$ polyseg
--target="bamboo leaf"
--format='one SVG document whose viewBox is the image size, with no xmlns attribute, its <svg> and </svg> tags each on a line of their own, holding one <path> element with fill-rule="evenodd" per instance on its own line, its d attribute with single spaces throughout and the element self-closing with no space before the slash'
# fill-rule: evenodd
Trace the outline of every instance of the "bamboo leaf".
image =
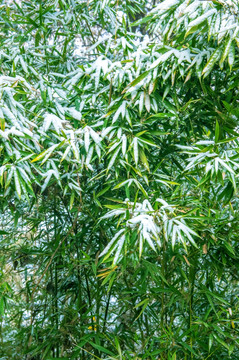
<svg viewBox="0 0 239 360">
<path fill-rule="evenodd" d="M 127 86 L 122 92 L 122 94 L 123 94 L 129 90 L 129 89 L 134 87 L 138 84 L 148 75 L 150 71 L 148 71 L 150 70 L 146 71 L 139 76 L 128 85 Z"/>
<path fill-rule="evenodd" d="M 221 49 L 219 48 L 220 49 L 216 49 L 211 56 L 207 63 L 202 72 L 202 75 L 204 75 L 204 77 L 208 76 L 209 74 L 212 70 L 215 64 L 218 60 L 220 57 L 221 53 Z"/>
</svg>

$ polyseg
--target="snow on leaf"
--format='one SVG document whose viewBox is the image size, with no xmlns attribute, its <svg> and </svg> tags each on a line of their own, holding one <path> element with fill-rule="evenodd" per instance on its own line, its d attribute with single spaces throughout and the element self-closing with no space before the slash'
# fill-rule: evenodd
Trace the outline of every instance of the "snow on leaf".
<svg viewBox="0 0 239 360">
<path fill-rule="evenodd" d="M 88 166 L 89 166 L 93 153 L 93 146 L 90 146 L 86 159 L 85 163 L 87 167 Z"/>
<path fill-rule="evenodd" d="M 124 235 L 118 240 L 117 245 L 117 250 L 114 257 L 113 264 L 114 265 L 116 264 L 120 256 L 121 251 L 125 241 L 125 235 Z"/>
<path fill-rule="evenodd" d="M 101 257 L 106 254 L 109 250 L 110 248 L 119 237 L 119 236 L 126 230 L 122 229 L 118 231 L 108 244 L 105 248 L 100 254 L 99 257 Z M 102 219 L 106 217 L 102 217 L 101 219 Z"/>
<path fill-rule="evenodd" d="M 137 166 L 138 163 L 139 156 L 138 149 L 138 139 L 135 137 L 133 141 L 134 151 L 134 159 Z"/>
<path fill-rule="evenodd" d="M 101 139 L 99 135 L 91 128 L 89 128 L 90 134 L 92 138 L 97 145 L 100 145 Z"/>
<path fill-rule="evenodd" d="M 123 156 L 125 156 L 127 147 L 127 138 L 125 134 L 122 136 L 122 152 Z"/>
<path fill-rule="evenodd" d="M 74 118 L 80 121 L 81 121 L 82 117 L 82 114 L 80 112 L 73 108 L 67 108 L 66 111 L 67 112 Z"/>
<path fill-rule="evenodd" d="M 65 120 L 60 119 L 59 117 L 53 114 L 47 113 L 44 118 L 43 127 L 43 131 L 46 132 L 48 131 L 52 124 L 58 135 L 63 128 L 64 130 L 64 124 L 65 126 L 68 122 Z"/>
<path fill-rule="evenodd" d="M 150 112 L 150 97 L 148 93 L 145 93 L 145 107 L 148 112 Z"/>
<path fill-rule="evenodd" d="M 226 164 L 227 163 L 218 157 L 218 162 L 220 162 L 220 164 L 230 172 L 230 173 L 235 174 L 234 170 Z"/>
<path fill-rule="evenodd" d="M 159 56 L 159 58 L 152 63 L 150 67 L 150 69 L 153 69 L 161 63 L 165 62 L 173 53 L 174 55 L 174 50 L 171 50 Z"/>
<path fill-rule="evenodd" d="M 196 17 L 196 19 L 190 22 L 188 26 L 186 36 L 189 34 L 192 29 L 193 28 L 202 24 L 205 20 L 209 19 L 212 15 L 216 13 L 216 9 L 212 9 L 206 12 L 202 15 L 198 17 Z"/>
<path fill-rule="evenodd" d="M 54 176 L 58 181 L 59 179 L 59 175 L 58 171 L 55 170 L 57 169 L 51 169 L 49 170 L 42 176 L 46 178 L 45 179 L 44 183 L 41 188 L 41 192 L 43 192 L 46 188 L 52 176 Z"/>
<path fill-rule="evenodd" d="M 203 74 L 205 78 L 212 70 L 215 64 L 218 60 L 220 58 L 221 52 L 221 48 L 219 48 L 215 50 L 208 61 L 204 68 L 202 72 L 202 76 Z"/>
<path fill-rule="evenodd" d="M 112 156 L 107 168 L 108 170 L 111 169 L 111 168 L 113 165 L 116 159 L 120 149 L 119 147 L 115 152 L 113 156 Z"/>
<path fill-rule="evenodd" d="M 152 12 L 155 13 L 155 12 L 167 10 L 174 6 L 175 6 L 181 1 L 179 0 L 166 0 L 162 2 L 153 9 Z"/>
<path fill-rule="evenodd" d="M 114 118 L 113 116 L 112 124 L 113 124 L 118 120 L 120 113 L 123 119 L 124 118 L 126 109 L 126 101 L 123 101 L 121 105 L 119 107 L 115 113 Z"/>
<path fill-rule="evenodd" d="M 86 151 L 87 152 L 88 152 L 90 143 L 90 131 L 88 127 L 87 127 L 83 130 L 85 130 L 84 133 L 84 143 Z"/>
<path fill-rule="evenodd" d="M 118 210 L 113 210 L 107 213 L 103 216 L 100 219 L 100 220 L 109 218 L 120 215 L 124 213 L 125 213 L 125 209 L 116 209 Z"/>
</svg>

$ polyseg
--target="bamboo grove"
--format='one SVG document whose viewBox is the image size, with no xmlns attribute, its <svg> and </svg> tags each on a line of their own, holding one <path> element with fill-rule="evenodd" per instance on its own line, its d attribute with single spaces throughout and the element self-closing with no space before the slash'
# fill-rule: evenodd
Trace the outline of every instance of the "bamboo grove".
<svg viewBox="0 0 239 360">
<path fill-rule="evenodd" d="M 239 273 L 238 243 L 239 220 L 238 180 L 239 174 L 239 145 L 238 140 L 239 94 L 238 89 L 239 1 L 211 0 L 207 1 L 183 0 L 148 1 L 143 0 L 2 0 L 0 7 L 0 326 L 0 360 L 77 359 L 140 360 L 239 359 L 238 335 L 239 317 L 238 287 Z"/>
</svg>

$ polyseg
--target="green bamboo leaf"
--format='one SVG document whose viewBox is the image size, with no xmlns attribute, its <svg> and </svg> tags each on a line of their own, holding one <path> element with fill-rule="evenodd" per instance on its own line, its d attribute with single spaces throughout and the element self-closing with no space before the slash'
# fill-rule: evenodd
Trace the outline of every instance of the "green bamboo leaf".
<svg viewBox="0 0 239 360">
<path fill-rule="evenodd" d="M 213 344 L 213 336 L 211 333 L 209 336 L 209 341 L 208 345 L 209 351 L 209 353 Z"/>
<path fill-rule="evenodd" d="M 185 348 L 191 352 L 189 353 L 191 353 L 196 356 L 197 356 L 196 352 L 195 352 L 191 346 L 190 346 L 185 342 L 181 342 L 181 346 L 184 348 Z"/>
<path fill-rule="evenodd" d="M 109 350 L 97 344 L 92 342 L 93 341 L 89 341 L 89 342 L 93 347 L 101 352 L 111 356 L 117 356 Z"/>
<path fill-rule="evenodd" d="M 220 129 L 218 121 L 216 120 L 215 135 L 215 143 L 218 143 L 220 133 Z"/>
<path fill-rule="evenodd" d="M 230 36 L 225 44 L 225 46 L 219 63 L 220 67 L 221 69 L 223 65 L 223 63 L 228 55 L 230 50 L 232 41 L 231 37 Z"/>
<path fill-rule="evenodd" d="M 190 34 L 202 28 L 206 23 L 210 17 L 214 14 L 215 14 L 216 10 L 214 9 L 210 9 L 212 10 L 207 11 L 202 15 L 198 17 L 194 20 L 189 23 L 187 29 L 185 36 L 186 37 Z"/>
<path fill-rule="evenodd" d="M 123 94 L 129 90 L 129 88 L 131 88 L 135 86 L 139 83 L 148 75 L 150 71 L 148 71 L 150 70 L 146 71 L 139 76 L 128 85 L 127 86 L 122 92 L 122 94 Z"/>
<path fill-rule="evenodd" d="M 101 196 L 107 192 L 111 187 L 112 186 L 107 186 L 104 188 L 98 193 L 96 195 L 97 198 Z"/>
<path fill-rule="evenodd" d="M 229 347 L 227 343 L 216 334 L 214 332 L 213 335 L 217 342 L 221 344 L 222 345 L 224 345 L 222 346 L 229 350 Z"/>
<path fill-rule="evenodd" d="M 157 113 L 155 114 L 154 114 L 148 117 L 147 119 L 154 117 L 159 118 L 169 118 L 173 116 L 172 113 Z"/>
<path fill-rule="evenodd" d="M 122 187 L 127 184 L 129 187 L 133 181 L 133 179 L 129 179 L 124 181 L 123 181 L 118 184 L 115 186 L 114 186 L 113 190 L 118 189 Z"/>
<path fill-rule="evenodd" d="M 21 199 L 21 190 L 20 179 L 20 175 L 18 171 L 16 170 L 18 169 L 14 169 L 14 174 L 15 184 L 15 188 L 19 199 Z"/>
<path fill-rule="evenodd" d="M 140 154 L 140 159 L 147 171 L 151 170 L 149 168 L 149 166 L 148 159 L 147 158 L 144 151 L 141 149 L 140 148 L 139 156 Z"/>
<path fill-rule="evenodd" d="M 146 23 L 147 23 L 155 16 L 152 14 L 150 15 L 146 15 L 148 16 L 143 17 L 140 19 L 132 23 L 131 26 L 136 26 Z"/>
<path fill-rule="evenodd" d="M 12 165 L 9 170 L 8 168 L 8 170 L 5 182 L 5 189 L 7 189 L 11 182 L 14 172 L 14 168 Z"/>
<path fill-rule="evenodd" d="M 143 305 L 141 310 L 139 314 L 134 321 L 134 322 L 140 317 L 147 307 L 149 303 L 150 300 L 149 299 L 145 299 L 145 300 L 141 302 L 142 303 L 136 305 L 135 308 L 139 307 L 139 306 Z"/>
<path fill-rule="evenodd" d="M 30 162 L 35 162 L 41 160 L 43 158 L 45 158 L 43 157 L 49 153 L 49 149 L 44 150 L 42 153 L 41 153 L 35 158 Z"/>
</svg>

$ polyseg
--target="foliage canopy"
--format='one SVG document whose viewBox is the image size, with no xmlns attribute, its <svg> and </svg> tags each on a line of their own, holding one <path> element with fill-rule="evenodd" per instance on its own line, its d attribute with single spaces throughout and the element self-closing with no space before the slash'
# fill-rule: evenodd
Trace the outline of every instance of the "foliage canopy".
<svg viewBox="0 0 239 360">
<path fill-rule="evenodd" d="M 166 0 L 162 2 L 141 0 L 27 0 L 23 1 L 3 1 L 0 7 L 0 96 L 0 245 L 1 267 L 0 279 L 1 359 L 153 359 L 173 360 L 186 359 L 239 359 L 238 334 L 239 303 L 238 298 L 239 261 L 238 256 L 239 203 L 238 199 L 239 155 L 238 132 L 239 101 L 238 84 L 239 9 L 238 1 Z"/>
</svg>

